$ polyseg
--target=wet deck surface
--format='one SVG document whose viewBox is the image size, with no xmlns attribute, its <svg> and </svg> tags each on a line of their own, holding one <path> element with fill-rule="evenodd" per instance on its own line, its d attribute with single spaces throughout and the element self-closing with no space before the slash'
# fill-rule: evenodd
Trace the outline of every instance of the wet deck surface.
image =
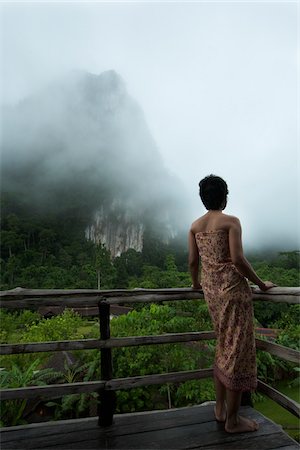
<svg viewBox="0 0 300 450">
<path fill-rule="evenodd" d="M 34 424 L 1 429 L 1 449 L 50 449 L 54 450 L 79 449 L 138 449 L 142 450 L 153 449 L 175 450 L 184 449 L 207 449 L 211 450 L 234 449 L 245 450 L 252 449 L 261 450 L 266 449 L 295 450 L 300 448 L 299 444 L 291 438 L 277 425 L 250 407 L 241 407 L 241 413 L 249 417 L 254 418 L 259 422 L 260 428 L 257 432 L 238 434 L 229 434 L 224 431 L 224 425 L 215 421 L 213 411 L 213 405 L 195 406 L 171 410 L 115 415 L 113 426 L 102 428 L 97 425 L 97 418 L 91 418 Z"/>
</svg>

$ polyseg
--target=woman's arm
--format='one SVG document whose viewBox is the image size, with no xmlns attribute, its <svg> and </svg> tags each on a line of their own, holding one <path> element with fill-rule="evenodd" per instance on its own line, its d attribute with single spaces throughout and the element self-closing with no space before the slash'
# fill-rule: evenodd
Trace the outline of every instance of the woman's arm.
<svg viewBox="0 0 300 450">
<path fill-rule="evenodd" d="M 201 286 L 199 280 L 199 253 L 197 245 L 195 240 L 195 236 L 191 229 L 189 232 L 188 238 L 189 256 L 189 267 L 192 279 L 192 288 L 195 289 L 201 289 Z"/>
<path fill-rule="evenodd" d="M 250 264 L 244 256 L 243 252 L 241 234 L 242 236 L 242 232 L 241 227 L 239 220 L 235 218 L 230 226 L 229 231 L 229 244 L 231 260 L 241 274 L 254 283 L 262 290 L 265 291 L 275 286 L 272 282 L 267 281 L 265 282 L 261 280 L 255 272 Z"/>
</svg>

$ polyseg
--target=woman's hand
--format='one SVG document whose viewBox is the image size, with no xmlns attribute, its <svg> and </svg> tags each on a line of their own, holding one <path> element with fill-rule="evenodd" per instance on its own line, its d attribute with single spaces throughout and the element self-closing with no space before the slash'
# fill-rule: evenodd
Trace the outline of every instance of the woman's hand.
<svg viewBox="0 0 300 450">
<path fill-rule="evenodd" d="M 264 280 L 263 285 L 259 286 L 260 290 L 265 291 L 266 291 L 272 288 L 277 286 L 277 285 L 270 281 L 265 281 Z"/>
<path fill-rule="evenodd" d="M 191 288 L 195 290 L 201 290 L 202 288 L 201 284 L 199 282 L 195 285 L 191 285 Z"/>
</svg>

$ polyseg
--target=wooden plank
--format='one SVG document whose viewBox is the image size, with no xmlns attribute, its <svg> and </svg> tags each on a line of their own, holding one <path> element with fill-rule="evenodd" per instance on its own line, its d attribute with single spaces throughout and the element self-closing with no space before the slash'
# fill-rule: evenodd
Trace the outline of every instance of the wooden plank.
<svg viewBox="0 0 300 450">
<path fill-rule="evenodd" d="M 164 294 L 158 293 L 154 293 L 139 295 L 133 294 L 129 297 L 125 299 L 122 297 L 117 296 L 109 299 L 108 300 L 110 304 L 120 304 L 124 303 L 128 304 L 135 303 L 150 303 L 174 301 L 187 300 L 195 300 L 204 299 L 203 294 L 194 291 L 187 293 L 180 293 L 174 294 L 168 293 Z"/>
<path fill-rule="evenodd" d="M 243 449 L 248 448 L 243 445 L 249 437 L 249 433 L 240 434 L 239 436 L 230 434 L 224 431 L 224 425 L 220 424 L 215 421 L 200 423 L 184 426 L 176 426 L 175 422 L 172 428 L 156 430 L 142 433 L 138 432 L 138 423 L 135 427 L 132 434 L 117 436 L 111 436 L 103 434 L 95 439 L 87 441 L 83 439 L 72 443 L 72 448 L 82 449 L 93 448 L 98 448 L 133 449 L 177 449 L 177 450 L 201 448 L 202 449 L 215 445 L 221 450 L 223 442 L 235 442 L 238 438 L 240 447 Z M 280 432 L 275 425 L 269 422 L 265 422 L 261 428 L 254 433 L 258 436 L 272 435 Z M 56 449 L 61 450 L 66 447 L 57 442 Z M 45 443 L 45 448 L 54 448 L 54 446 L 49 446 Z"/>
<path fill-rule="evenodd" d="M 51 436 L 57 434 L 58 430 L 60 435 L 60 442 L 68 442 L 68 440 L 78 440 L 70 435 L 75 432 L 82 436 L 83 432 L 88 431 L 90 435 L 118 436 L 132 434 L 132 430 L 137 428 L 139 433 L 174 427 L 174 421 L 179 426 L 202 423 L 212 421 L 214 421 L 214 415 L 211 407 L 208 411 L 207 407 L 198 407 L 194 412 L 192 407 L 178 409 L 177 411 L 165 410 L 153 412 L 153 411 L 141 413 L 122 414 L 114 416 L 114 422 L 111 426 L 103 428 L 98 426 L 95 418 L 89 422 L 81 423 L 80 419 L 71 425 L 67 423 L 66 425 L 61 421 L 50 426 L 46 427 L 40 424 L 34 428 L 29 429 L 30 425 L 26 426 L 16 427 L 12 433 L 7 427 L 5 432 L 1 431 L 1 443 L 15 441 L 19 442 L 25 440 L 32 441 L 30 445 L 40 445 L 42 440 L 47 436 L 48 443 L 55 442 L 57 438 Z"/>
<path fill-rule="evenodd" d="M 202 449 L 209 448 L 214 444 L 219 450 L 223 448 L 223 443 L 229 441 L 229 447 L 237 440 L 237 436 L 230 436 L 222 430 L 222 425 L 215 422 L 210 422 L 206 424 L 198 424 L 183 428 L 181 427 L 168 430 L 162 430 L 154 432 L 150 432 L 145 435 L 124 436 L 110 439 L 102 440 L 102 442 L 108 442 L 108 444 L 112 444 L 113 448 L 134 449 L 152 448 L 165 450 L 166 449 L 180 449 L 185 450 L 198 448 Z M 239 435 L 237 448 L 242 449 L 248 449 L 247 445 L 248 439 L 245 438 L 246 433 L 243 435 Z M 264 432 L 269 436 L 273 434 L 273 430 L 267 423 L 264 427 Z M 83 445 L 76 445 L 76 448 L 84 448 L 84 442 Z M 89 448 L 95 448 L 93 443 L 89 443 Z"/>
<path fill-rule="evenodd" d="M 164 294 L 168 293 L 175 294 L 197 292 L 195 293 L 204 292 L 201 290 L 194 290 L 190 288 L 176 288 L 154 289 L 150 289 L 138 288 L 130 290 L 124 289 L 105 290 L 89 289 L 34 289 L 16 288 L 11 290 L 0 291 L 0 297 L 7 298 L 43 297 L 79 297 L 83 295 L 90 296 L 102 296 L 106 298 L 117 296 L 121 296 L 125 297 L 138 294 L 143 295 L 149 293 Z M 298 288 L 288 288 L 290 292 L 294 292 L 293 290 Z"/>
<path fill-rule="evenodd" d="M 136 336 L 117 338 L 111 338 L 108 340 L 90 339 L 57 341 L 38 343 L 0 344 L 0 354 L 5 355 L 12 354 L 41 352 L 54 351 L 60 351 L 77 350 L 101 348 L 105 348 L 126 347 L 142 345 L 164 344 L 169 343 L 208 340 L 215 338 L 215 333 L 212 331 L 201 332 L 171 333 L 160 335 Z"/>
<path fill-rule="evenodd" d="M 18 440 L 17 438 L 13 441 L 6 443 L 4 448 L 15 448 L 22 443 L 22 448 L 42 448 L 46 445 L 49 448 L 67 448 L 67 444 L 74 448 L 107 448 L 102 446 L 103 442 L 113 444 L 110 448 L 194 448 L 192 443 L 191 447 L 188 446 L 186 441 L 190 439 L 191 433 L 196 440 L 198 446 L 200 438 L 202 443 L 210 444 L 212 439 L 216 442 L 220 443 L 227 439 L 230 443 L 237 439 L 237 435 L 230 435 L 224 432 L 224 426 L 216 423 L 214 419 L 213 410 L 213 405 L 201 407 L 194 411 L 193 417 L 191 417 L 189 408 L 185 409 L 184 414 L 176 414 L 171 410 L 166 412 L 168 415 L 160 414 L 147 414 L 143 415 L 135 414 L 130 414 L 126 417 L 121 417 L 125 415 L 116 416 L 116 424 L 110 427 L 86 431 L 81 429 L 74 433 L 65 433 L 64 427 L 60 426 L 53 427 L 53 432 L 52 436 L 46 436 L 43 432 L 43 426 L 40 427 L 40 435 L 32 439 Z M 264 435 L 269 434 L 279 427 L 269 422 L 262 416 L 260 420 L 262 428 L 259 432 Z M 242 411 L 249 417 L 257 417 L 257 412 L 249 408 L 243 408 Z M 170 446 L 166 447 L 160 447 L 166 444 L 166 437 L 173 436 L 169 442 Z M 126 428 L 126 423 L 131 415 L 133 420 Z M 154 416 L 159 416 L 159 420 L 153 421 Z M 118 418 L 121 423 L 123 418 L 123 428 L 118 422 Z M 26 431 L 23 426 L 23 438 Z M 177 439 L 174 439 L 174 433 L 177 434 Z M 154 447 L 150 446 L 153 441 L 155 443 Z M 221 437 L 216 435 L 221 433 Z M 140 445 L 135 446 L 136 442 Z M 160 419 L 164 416 L 164 420 Z"/>
<path fill-rule="evenodd" d="M 104 389 L 105 381 L 98 381 L 83 382 L 73 383 L 69 383 L 57 384 L 42 386 L 35 386 L 19 388 L 8 389 L 4 389 L 0 390 L 1 400 L 10 400 L 19 398 L 26 399 L 41 397 L 42 399 L 51 397 L 52 398 L 60 397 L 64 395 L 93 392 L 100 389 Z"/>
<path fill-rule="evenodd" d="M 0 344 L 0 354 L 2 355 L 32 353 L 58 351 L 80 350 L 87 349 L 95 349 L 107 345 L 106 343 L 97 339 L 82 339 L 80 340 L 74 340 L 54 341 L 50 342 L 28 343 L 4 344 Z"/>
<path fill-rule="evenodd" d="M 183 382 L 189 380 L 197 379 L 208 378 L 213 376 L 213 369 L 202 369 L 190 371 L 183 371 L 167 373 L 142 376 L 131 377 L 118 379 L 114 379 L 109 381 L 105 383 L 105 389 L 110 390 L 130 389 L 137 387 L 150 385 L 170 383 L 177 382 Z"/>
<path fill-rule="evenodd" d="M 300 287 L 275 287 L 267 291 L 263 292 L 259 288 L 255 286 L 250 286 L 253 294 L 253 299 L 254 301 L 258 300 L 271 302 L 276 303 L 300 304 Z"/>
<path fill-rule="evenodd" d="M 256 348 L 267 352 L 273 355 L 275 355 L 285 360 L 297 363 L 299 364 L 300 360 L 300 351 L 274 343 L 262 340 L 258 338 L 255 339 L 256 343 Z"/>
<path fill-rule="evenodd" d="M 175 294 L 167 293 L 167 289 L 165 294 L 161 293 L 149 292 L 141 295 L 141 293 L 133 292 L 131 296 L 125 300 L 123 296 L 119 296 L 117 295 L 107 300 L 112 304 L 116 303 L 120 304 L 125 303 L 147 302 L 166 301 L 171 301 L 183 299 L 189 300 L 190 299 L 203 299 L 204 297 L 203 291 L 196 291 L 190 290 L 190 292 L 178 293 Z M 263 300 L 270 302 L 278 303 L 299 304 L 300 302 L 300 288 L 296 287 L 294 288 L 276 287 L 269 291 L 263 292 L 256 288 L 252 288 L 253 298 L 254 301 Z"/>
<path fill-rule="evenodd" d="M 18 398 L 26 399 L 40 397 L 53 397 L 53 398 L 75 393 L 91 392 L 103 389 L 110 390 L 129 389 L 135 387 L 176 382 L 180 382 L 194 379 L 198 379 L 212 377 L 213 373 L 213 369 L 202 369 L 200 370 L 175 372 L 169 373 L 115 379 L 108 381 L 101 380 L 99 381 L 71 383 L 57 384 L 42 386 L 37 386 L 8 389 L 2 389 L 0 392 L 1 396 L 1 400 L 10 400 Z"/>
<path fill-rule="evenodd" d="M 189 423 L 197 423 L 205 421 L 210 421 L 214 420 L 213 408 L 199 405 L 189 406 L 190 407 L 173 408 L 170 410 L 155 410 L 131 413 L 117 414 L 114 417 L 114 423 L 109 427 L 105 429 L 105 432 L 114 433 L 119 435 L 128 434 L 133 425 L 139 422 L 139 431 L 145 431 L 163 428 L 170 427 L 170 420 L 172 424 L 175 419 L 179 424 Z M 42 433 L 45 437 L 55 433 L 59 427 L 65 433 L 71 433 L 75 431 L 80 432 L 84 430 L 96 428 L 99 429 L 97 421 L 97 417 L 89 418 L 62 420 L 53 422 L 37 423 L 4 428 L 0 429 L 1 440 L 5 442 L 11 440 L 24 439 L 28 437 L 37 437 Z"/>
<path fill-rule="evenodd" d="M 260 380 L 258 380 L 258 387 L 257 385 L 258 390 L 266 395 L 277 403 L 297 417 L 300 418 L 300 404 L 283 394 L 267 384 Z"/>
<path fill-rule="evenodd" d="M 113 416 L 116 406 L 116 396 L 115 392 L 104 390 L 100 390 L 98 399 L 97 408 L 99 419 L 99 425 L 108 426 L 112 424 L 113 420 Z M 99 301 L 99 319 L 101 340 L 110 340 L 110 305 L 105 301 Z M 100 367 L 102 380 L 111 380 L 113 376 L 112 356 L 112 352 L 111 348 L 102 348 L 100 351 L 100 356 L 101 362 Z"/>
<path fill-rule="evenodd" d="M 214 446 L 204 447 L 210 450 L 247 450 L 274 450 L 276 449 L 281 450 L 287 448 L 290 450 L 299 450 L 299 445 L 296 443 L 291 445 L 291 438 L 282 432 L 278 432 L 276 433 L 263 436 L 251 436 L 252 433 L 248 433 L 248 438 L 242 440 L 242 444 L 240 439 L 235 441 L 225 442 L 218 444 L 218 446 Z M 284 446 L 279 448 L 280 445 Z"/>
<path fill-rule="evenodd" d="M 38 424 L 39 434 L 34 437 L 26 437 L 27 429 L 33 425 L 18 427 L 21 436 L 15 435 L 15 439 L 10 441 L 2 441 L 2 449 L 15 448 L 29 449 L 42 448 L 56 450 L 69 448 L 96 449 L 114 448 L 118 449 L 151 448 L 194 449 L 199 448 L 206 449 L 250 449 L 254 448 L 267 449 L 272 449 L 274 442 L 279 447 L 285 445 L 294 449 L 294 441 L 282 432 L 280 428 L 250 408 L 241 408 L 242 414 L 255 418 L 259 421 L 260 425 L 258 432 L 233 435 L 224 432 L 224 426 L 215 422 L 213 415 L 213 404 L 204 407 L 180 408 L 185 411 L 174 410 L 154 412 L 136 413 L 116 416 L 116 423 L 110 427 L 84 430 L 81 426 L 76 426 L 76 422 L 82 424 L 84 419 L 69 421 L 75 429 L 73 433 L 66 429 L 69 425 L 64 426 L 61 421 L 50 426 L 52 432 L 50 436 L 46 435 L 48 427 L 43 424 Z M 90 424 L 90 418 L 85 424 Z M 189 417 L 191 410 L 193 417 Z M 132 419 L 130 424 L 125 423 Z M 202 410 L 202 414 L 198 413 Z"/>
<path fill-rule="evenodd" d="M 132 295 L 157 294 L 169 294 L 194 293 L 198 295 L 203 293 L 202 289 L 196 290 L 189 288 L 176 288 L 154 289 L 148 289 L 138 288 L 130 290 L 124 289 L 105 290 L 89 289 L 33 289 L 15 288 L 15 289 L 3 291 L 0 292 L 0 297 L 9 299 L 10 297 L 12 299 L 17 297 L 21 298 L 32 297 L 69 297 L 92 296 L 102 296 L 106 298 L 118 296 L 129 297 Z M 300 287 L 275 287 L 270 290 L 263 292 L 257 287 L 252 285 L 251 289 L 254 294 L 259 296 L 263 299 L 273 297 L 277 295 L 291 295 L 296 297 L 300 295 Z"/>
<path fill-rule="evenodd" d="M 0 307 L 12 310 L 17 309 L 29 309 L 36 310 L 41 307 L 50 306 L 64 306 L 69 308 L 86 307 L 94 307 L 98 305 L 99 300 L 98 296 L 85 297 L 83 298 L 70 296 L 69 298 L 63 297 L 38 297 L 19 299 L 0 299 Z M 189 300 L 198 300 L 204 296 L 194 291 L 189 293 L 167 294 L 161 294 L 157 293 L 141 295 L 142 294 L 133 294 L 129 296 L 119 296 L 117 295 L 107 300 L 110 304 L 146 303 L 152 303 L 166 301 Z"/>
<path fill-rule="evenodd" d="M 117 338 L 112 338 L 108 341 L 106 345 L 113 348 L 116 347 L 122 347 L 144 345 L 162 344 L 193 341 L 210 340 L 215 339 L 215 335 L 214 331 L 203 331 L 201 332 L 195 332 L 173 333 L 167 333 L 160 335 L 135 336 L 131 337 Z"/>
<path fill-rule="evenodd" d="M 16 299 L 6 299 L 0 300 L 0 308 L 4 308 L 9 310 L 24 309 L 37 310 L 42 307 L 51 306 L 61 306 L 69 308 L 84 307 L 96 307 L 99 301 L 99 296 L 92 296 L 87 298 L 73 297 L 69 298 L 61 297 L 42 297 L 40 298 L 36 297 L 32 298 Z"/>
<path fill-rule="evenodd" d="M 282 447 L 276 447 L 273 449 L 271 450 L 299 450 L 300 446 L 300 444 L 295 441 L 295 444 L 280 446 Z"/>
<path fill-rule="evenodd" d="M 162 289 L 145 289 L 123 290 L 56 290 L 34 290 L 18 288 L 13 290 L 0 292 L 0 307 L 13 309 L 24 308 L 34 308 L 46 305 L 57 306 L 65 305 L 70 307 L 89 306 L 97 306 L 100 296 L 105 296 L 111 304 L 116 303 L 120 304 L 125 303 L 169 301 L 184 299 L 196 299 L 203 298 L 203 290 L 196 291 L 190 288 Z M 300 304 L 300 287 L 276 287 L 264 292 L 252 286 L 253 300 L 264 300 L 277 303 L 280 302 L 294 304 Z"/>
<path fill-rule="evenodd" d="M 56 433 L 58 429 L 64 429 L 64 434 L 78 432 L 82 430 L 93 430 L 94 428 L 98 428 L 98 416 L 94 417 L 90 417 L 78 419 L 70 419 L 54 421 L 33 423 L 22 425 L 0 428 L 0 439 L 1 443 L 13 441 L 19 441 L 29 439 L 37 438 L 42 435 L 45 436 L 50 436 Z"/>
</svg>

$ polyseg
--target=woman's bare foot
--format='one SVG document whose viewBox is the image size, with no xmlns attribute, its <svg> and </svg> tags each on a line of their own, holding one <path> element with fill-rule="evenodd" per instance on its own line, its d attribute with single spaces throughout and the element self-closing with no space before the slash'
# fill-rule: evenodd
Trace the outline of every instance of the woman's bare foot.
<svg viewBox="0 0 300 450">
<path fill-rule="evenodd" d="M 232 421 L 232 422 L 228 421 L 226 422 L 225 427 L 225 431 L 229 433 L 240 433 L 257 431 L 259 428 L 259 424 L 254 420 L 241 416 L 237 416 L 237 420 Z"/>
<path fill-rule="evenodd" d="M 220 407 L 216 405 L 214 407 L 214 411 L 215 417 L 218 422 L 224 422 L 226 421 L 226 417 L 227 413 L 226 412 L 226 407 L 224 403 L 221 407 Z"/>
</svg>

